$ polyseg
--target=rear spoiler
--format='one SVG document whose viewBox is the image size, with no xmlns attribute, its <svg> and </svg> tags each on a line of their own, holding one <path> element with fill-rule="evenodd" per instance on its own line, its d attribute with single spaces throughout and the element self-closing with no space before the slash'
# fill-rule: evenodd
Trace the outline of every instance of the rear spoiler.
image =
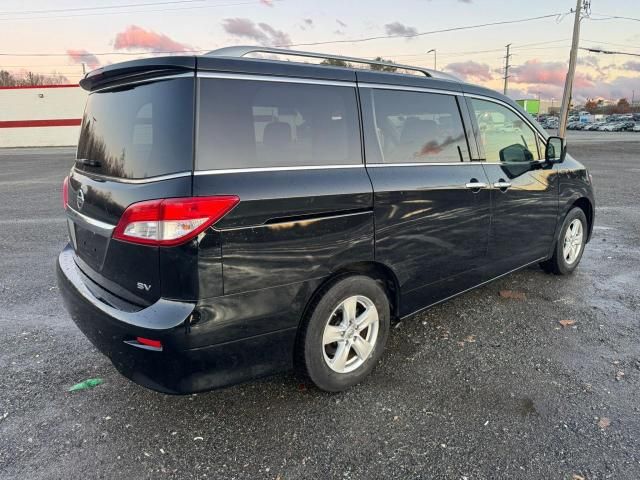
<svg viewBox="0 0 640 480">
<path fill-rule="evenodd" d="M 173 56 L 169 57 L 163 57 L 134 60 L 105 66 L 89 72 L 79 83 L 84 90 L 91 91 L 107 86 L 120 84 L 129 82 L 133 80 L 152 78 L 156 76 L 168 75 L 178 73 L 182 73 L 196 70 L 197 61 L 195 56 Z"/>
</svg>

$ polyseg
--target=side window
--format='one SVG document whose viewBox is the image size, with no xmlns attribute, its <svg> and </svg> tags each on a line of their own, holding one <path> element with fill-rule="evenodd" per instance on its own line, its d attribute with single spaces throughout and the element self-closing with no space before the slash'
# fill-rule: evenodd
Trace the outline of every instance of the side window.
<svg viewBox="0 0 640 480">
<path fill-rule="evenodd" d="M 351 87 L 225 79 L 201 79 L 196 162 L 197 170 L 267 167 L 308 166 L 336 164 L 358 164 L 362 162 L 356 95 L 355 88 Z"/>
<path fill-rule="evenodd" d="M 522 118 L 509 109 L 493 102 L 471 98 L 470 101 L 477 120 L 480 140 L 484 148 L 486 161 L 506 163 L 528 162 L 540 159 L 535 132 Z"/>
<path fill-rule="evenodd" d="M 369 163 L 421 163 L 460 162 L 469 159 L 468 145 L 456 98 L 453 95 L 394 90 L 373 89 L 364 92 L 363 106 L 368 111 L 365 115 L 365 138 L 368 148 L 367 155 Z"/>
</svg>

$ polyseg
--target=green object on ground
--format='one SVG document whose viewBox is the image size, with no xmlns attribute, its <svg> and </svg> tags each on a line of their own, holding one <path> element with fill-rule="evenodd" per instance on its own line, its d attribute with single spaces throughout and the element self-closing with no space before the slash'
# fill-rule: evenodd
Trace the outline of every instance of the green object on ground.
<svg viewBox="0 0 640 480">
<path fill-rule="evenodd" d="M 87 389 L 93 388 L 105 382 L 100 378 L 91 378 L 93 379 L 88 379 L 71 387 L 68 391 L 72 392 Z"/>
</svg>

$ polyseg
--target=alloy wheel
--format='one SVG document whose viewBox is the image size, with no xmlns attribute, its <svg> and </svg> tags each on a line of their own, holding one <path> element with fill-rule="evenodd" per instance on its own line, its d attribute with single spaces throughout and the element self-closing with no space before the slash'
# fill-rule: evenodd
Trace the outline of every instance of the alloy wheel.
<svg viewBox="0 0 640 480">
<path fill-rule="evenodd" d="M 353 295 L 342 301 L 334 310 L 327 320 L 323 335 L 323 354 L 326 364 L 334 371 L 338 373 L 348 373 L 357 369 L 369 358 L 375 347 L 379 329 L 379 318 L 377 309 L 373 301 L 363 295 Z"/>
<path fill-rule="evenodd" d="M 578 258 L 582 248 L 583 238 L 583 226 L 581 220 L 576 218 L 569 225 L 565 233 L 563 245 L 563 256 L 568 265 L 572 265 Z"/>
</svg>

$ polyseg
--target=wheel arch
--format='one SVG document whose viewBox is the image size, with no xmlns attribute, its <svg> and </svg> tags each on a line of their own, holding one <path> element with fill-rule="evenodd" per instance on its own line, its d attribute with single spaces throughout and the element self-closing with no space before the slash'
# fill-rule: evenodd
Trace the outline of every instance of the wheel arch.
<svg viewBox="0 0 640 480">
<path fill-rule="evenodd" d="M 590 200 L 586 197 L 581 197 L 572 202 L 569 212 L 572 208 L 576 207 L 580 208 L 584 213 L 587 219 L 588 225 L 588 230 L 587 243 L 591 238 L 593 229 L 594 217 L 594 209 L 592 204 Z"/>
<path fill-rule="evenodd" d="M 387 266 L 379 262 L 371 261 L 362 261 L 348 264 L 342 266 L 333 272 L 326 278 L 322 282 L 315 290 L 309 299 L 301 317 L 301 321 L 309 314 L 309 310 L 316 304 L 322 294 L 328 287 L 339 279 L 347 276 L 356 275 L 362 275 L 367 276 L 380 283 L 387 295 L 389 301 L 392 319 L 398 317 L 400 309 L 400 291 L 398 279 L 392 270 Z"/>
</svg>

